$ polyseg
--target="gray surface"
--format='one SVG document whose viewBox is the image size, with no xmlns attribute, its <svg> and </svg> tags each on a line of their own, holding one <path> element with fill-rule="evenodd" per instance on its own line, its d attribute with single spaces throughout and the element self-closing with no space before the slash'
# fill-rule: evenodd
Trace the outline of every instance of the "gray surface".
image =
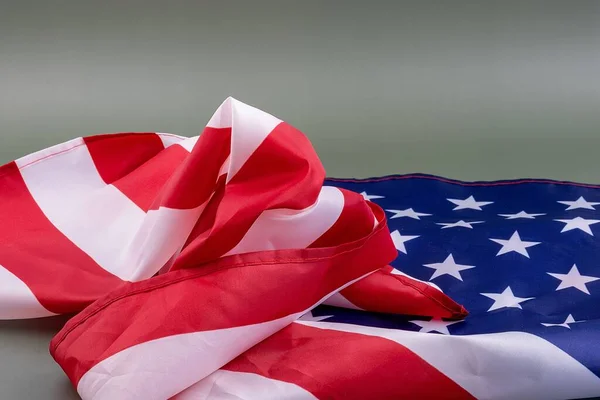
<svg viewBox="0 0 600 400">
<path fill-rule="evenodd" d="M 32 400 L 36 399 L 61 400 L 79 399 L 79 397 L 62 371 L 49 354 L 49 341 L 68 319 L 62 316 L 58 317 L 31 320 L 17 321 L 0 321 L 0 399 L 5 400 Z"/>
<path fill-rule="evenodd" d="M 198 133 L 220 102 L 229 94 L 266 110 L 304 130 L 313 142 L 331 176 L 364 176 L 418 171 L 466 179 L 487 179 L 529 176 L 600 182 L 597 160 L 600 119 L 600 3 L 593 1 L 390 1 L 386 2 L 366 1 L 238 2 L 124 1 L 0 1 L 0 163 L 76 136 L 119 131 L 160 131 L 191 135 Z M 47 343 L 61 321 L 0 322 L 0 399 L 75 399 L 63 374 L 47 354 Z"/>
</svg>

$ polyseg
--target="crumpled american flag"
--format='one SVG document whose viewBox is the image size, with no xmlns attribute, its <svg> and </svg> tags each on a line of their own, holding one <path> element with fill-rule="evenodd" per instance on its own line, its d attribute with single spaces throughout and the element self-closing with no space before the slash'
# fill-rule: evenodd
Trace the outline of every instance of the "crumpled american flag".
<svg viewBox="0 0 600 400">
<path fill-rule="evenodd" d="M 393 176 L 367 180 L 325 180 L 324 169 L 309 142 L 298 130 L 270 115 L 229 97 L 219 108 L 199 137 L 188 138 L 162 133 L 125 133 L 78 138 L 0 166 L 0 318 L 13 319 L 76 313 L 50 343 L 50 351 L 83 399 L 373 399 L 392 398 L 568 399 L 600 396 L 599 323 L 600 270 L 595 230 L 600 228 L 596 207 L 600 205 L 600 188 L 580 184 L 534 180 L 464 183 L 423 175 Z"/>
</svg>

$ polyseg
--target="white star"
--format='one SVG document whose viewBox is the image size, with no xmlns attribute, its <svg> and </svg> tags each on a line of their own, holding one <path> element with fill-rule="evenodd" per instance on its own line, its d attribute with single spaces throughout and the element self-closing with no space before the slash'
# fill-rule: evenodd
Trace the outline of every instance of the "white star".
<svg viewBox="0 0 600 400">
<path fill-rule="evenodd" d="M 466 228 L 473 229 L 472 224 L 477 224 L 485 222 L 483 221 L 476 221 L 466 222 L 463 220 L 461 220 L 454 223 L 435 223 L 438 225 L 442 225 L 442 229 L 452 228 L 457 227 L 461 227 Z"/>
<path fill-rule="evenodd" d="M 311 311 L 309 311 L 301 316 L 298 320 L 305 321 L 311 321 L 316 322 L 324 320 L 333 316 L 334 315 L 320 316 L 314 316 Z"/>
<path fill-rule="evenodd" d="M 600 277 L 597 277 L 581 275 L 575 263 L 567 274 L 551 273 L 547 273 L 550 275 L 562 281 L 557 288 L 556 291 L 568 288 L 573 287 L 589 295 L 590 293 L 587 288 L 586 284 L 600 279 Z"/>
<path fill-rule="evenodd" d="M 556 326 L 557 327 L 564 327 L 570 329 L 571 329 L 569 325 L 569 324 L 573 323 L 584 322 L 582 321 L 577 321 L 573 318 L 571 314 L 569 314 L 566 319 L 565 322 L 556 324 L 557 323 L 542 323 L 543 326 L 550 327 Z"/>
<path fill-rule="evenodd" d="M 503 292 L 499 294 L 491 293 L 481 293 L 481 295 L 485 296 L 495 301 L 494 302 L 487 312 L 506 307 L 522 309 L 520 303 L 533 299 L 534 298 L 522 298 L 514 296 L 514 295 L 509 285 Z"/>
<path fill-rule="evenodd" d="M 395 210 L 391 209 L 385 210 L 392 213 L 396 214 L 389 218 L 392 219 L 403 217 L 408 217 L 414 219 L 420 220 L 420 216 L 430 216 L 433 214 L 422 213 L 414 211 L 412 208 L 408 208 L 410 209 L 402 210 Z"/>
<path fill-rule="evenodd" d="M 437 277 L 447 274 L 452 276 L 462 281 L 463 280 L 460 274 L 460 271 L 475 268 L 475 266 L 457 264 L 454 260 L 453 256 L 451 253 L 444 261 L 440 263 L 426 264 L 423 266 L 430 268 L 435 269 L 435 271 L 430 279 L 431 280 Z"/>
<path fill-rule="evenodd" d="M 404 243 L 408 241 L 419 237 L 420 236 L 401 235 L 398 230 L 396 230 L 391 233 L 392 240 L 397 250 L 405 254 L 407 254 L 406 248 Z"/>
<path fill-rule="evenodd" d="M 595 210 L 594 206 L 596 205 L 600 205 L 600 202 L 590 202 L 586 201 L 584 197 L 580 196 L 577 200 L 573 201 L 558 201 L 559 203 L 570 206 L 565 210 L 572 210 L 581 208 L 586 209 Z"/>
<path fill-rule="evenodd" d="M 543 213 L 535 214 L 530 214 L 524 211 L 520 211 L 519 213 L 513 214 L 498 214 L 498 215 L 510 220 L 513 219 L 517 219 L 521 218 L 528 219 L 535 219 L 535 217 L 540 216 L 547 215 Z"/>
<path fill-rule="evenodd" d="M 536 242 L 522 241 L 517 230 L 512 235 L 509 240 L 495 239 L 491 238 L 489 239 L 503 246 L 499 251 L 496 256 L 511 252 L 516 252 L 520 254 L 529 258 L 529 255 L 526 248 L 540 244 L 542 242 Z"/>
<path fill-rule="evenodd" d="M 373 195 L 369 195 L 364 191 L 360 193 L 363 197 L 365 200 L 370 201 L 374 199 L 380 199 L 385 197 L 386 196 Z"/>
<path fill-rule="evenodd" d="M 447 200 L 451 202 L 457 206 L 453 210 L 469 209 L 478 210 L 482 211 L 481 207 L 487 205 L 494 203 L 492 202 L 480 201 L 476 201 L 473 196 L 471 196 L 463 200 L 457 199 L 452 199 L 448 198 Z"/>
<path fill-rule="evenodd" d="M 446 334 L 449 335 L 450 333 L 448 329 L 448 326 L 458 323 L 463 321 L 445 321 L 438 319 L 432 319 L 428 321 L 420 320 L 413 320 L 409 322 L 422 327 L 419 331 L 424 333 L 433 332 L 438 332 L 442 334 Z"/>
<path fill-rule="evenodd" d="M 578 229 L 592 236 L 594 236 L 591 230 L 590 225 L 600 222 L 600 220 L 590 219 L 586 219 L 579 217 L 571 219 L 555 219 L 555 221 L 561 222 L 566 224 L 561 231 L 561 233 L 573 230 Z"/>
</svg>

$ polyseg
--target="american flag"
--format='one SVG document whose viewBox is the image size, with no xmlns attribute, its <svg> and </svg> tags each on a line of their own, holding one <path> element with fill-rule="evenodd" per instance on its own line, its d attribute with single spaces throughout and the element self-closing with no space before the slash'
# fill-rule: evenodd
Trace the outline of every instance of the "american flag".
<svg viewBox="0 0 600 400">
<path fill-rule="evenodd" d="M 532 179 L 489 182 L 463 182 L 418 173 L 361 180 L 329 179 L 326 184 L 354 191 L 386 210 L 392 238 L 399 254 L 391 264 L 398 270 L 436 286 L 467 307 L 470 313 L 464 321 L 383 314 L 320 305 L 304 319 L 295 322 L 231 362 L 210 378 L 187 390 L 193 395 L 216 388 L 242 396 L 250 387 L 233 381 L 235 372 L 249 372 L 296 384 L 279 389 L 279 398 L 295 395 L 299 398 L 391 398 L 566 399 L 589 398 L 600 395 L 600 306 L 599 226 L 600 186 Z M 279 362 L 273 368 L 272 357 L 278 357 Z"/>
<path fill-rule="evenodd" d="M 83 399 L 245 399 L 518 398 L 563 399 L 600 395 L 600 380 L 594 354 L 596 308 L 592 303 L 600 291 L 594 232 L 600 197 L 596 187 L 548 181 L 463 183 L 422 175 L 399 176 L 361 181 L 324 179 L 324 170 L 310 143 L 299 131 L 279 119 L 230 97 L 221 105 L 199 137 L 188 138 L 162 133 L 127 133 L 79 138 L 29 155 L 0 167 L 0 318 L 11 319 L 77 313 L 53 339 L 49 349 Z"/>
<path fill-rule="evenodd" d="M 329 180 L 330 184 L 358 192 L 386 210 L 390 228 L 399 256 L 391 265 L 412 276 L 435 284 L 470 311 L 469 317 L 460 321 L 447 321 L 346 311 L 329 307 L 315 310 L 314 315 L 325 316 L 328 323 L 345 323 L 437 335 L 429 339 L 428 348 L 422 347 L 416 335 L 399 340 L 420 355 L 434 368 L 441 370 L 476 398 L 565 399 L 600 395 L 600 223 L 600 186 L 532 179 L 489 182 L 463 182 L 427 175 L 413 174 L 362 180 Z"/>
</svg>

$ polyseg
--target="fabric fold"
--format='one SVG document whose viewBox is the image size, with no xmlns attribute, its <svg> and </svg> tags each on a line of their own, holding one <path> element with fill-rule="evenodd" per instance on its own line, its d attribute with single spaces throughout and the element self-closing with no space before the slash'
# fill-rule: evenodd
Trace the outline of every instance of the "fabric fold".
<svg viewBox="0 0 600 400">
<path fill-rule="evenodd" d="M 273 116 L 230 97 L 220 106 L 199 137 L 187 138 L 161 133 L 122 133 L 79 138 L 27 156 L 0 168 L 0 286 L 12 289 L 0 291 L 0 319 L 28 318 L 79 312 L 52 341 L 51 353 L 84 399 L 166 399 L 202 381 L 258 343 L 268 343 L 271 336 L 320 303 L 369 311 L 454 319 L 466 317 L 466 310 L 439 290 L 405 275 L 399 275 L 388 265 L 397 255 L 382 209 L 352 191 L 324 185 L 325 171 L 310 142 L 299 130 Z"/>
<path fill-rule="evenodd" d="M 84 399 L 164 399 L 177 393 L 208 375 L 244 351 L 268 337 L 323 301 L 327 296 L 373 272 L 393 259 L 396 254 L 382 213 L 379 209 L 378 216 L 381 222 L 371 234 L 359 240 L 334 247 L 249 253 L 221 258 L 215 262 L 166 274 L 144 281 L 132 284 L 101 299 L 68 322 L 51 343 L 51 353 L 63 368 Z"/>
</svg>

